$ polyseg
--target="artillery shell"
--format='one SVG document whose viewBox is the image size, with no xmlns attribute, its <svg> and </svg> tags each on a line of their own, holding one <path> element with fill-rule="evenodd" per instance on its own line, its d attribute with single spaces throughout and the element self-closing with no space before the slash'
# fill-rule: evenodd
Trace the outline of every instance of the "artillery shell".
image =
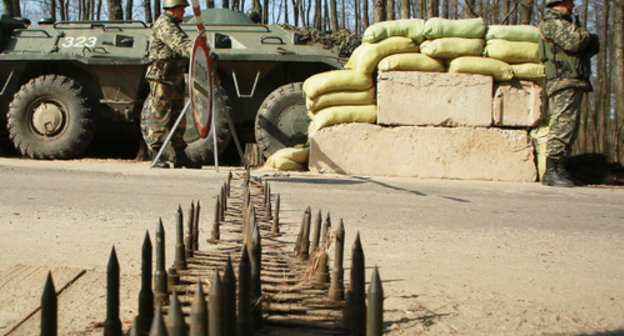
<svg viewBox="0 0 624 336">
<path fill-rule="evenodd" d="M 189 209 L 185 234 L 185 249 L 186 259 L 194 257 L 193 240 L 193 226 L 194 220 L 193 218 L 195 213 L 193 200 Z"/>
<path fill-rule="evenodd" d="M 375 266 L 368 292 L 367 324 L 366 333 L 367 336 L 379 336 L 383 335 L 383 289 L 379 275 L 377 266 Z"/>
<path fill-rule="evenodd" d="M 104 336 L 122 336 L 121 323 L 119 316 L 119 307 L 120 301 L 119 296 L 120 280 L 119 265 L 114 246 L 112 247 L 107 269 L 107 294 L 106 319 L 104 325 Z"/>
<path fill-rule="evenodd" d="M 185 248 L 183 238 L 183 213 L 180 205 L 177 211 L 176 239 L 175 254 L 174 263 L 174 267 L 177 271 L 181 271 L 187 268 Z"/>
<path fill-rule="evenodd" d="M 275 211 L 273 216 L 272 229 L 272 233 L 276 235 L 280 233 L 279 223 L 280 209 L 280 194 L 278 194 L 276 198 L 275 207 Z"/>
<path fill-rule="evenodd" d="M 162 307 L 159 303 L 156 308 L 156 310 L 152 324 L 150 329 L 149 336 L 168 336 L 167 330 L 164 323 L 162 311 Z"/>
<path fill-rule="evenodd" d="M 159 224 L 156 231 L 156 269 L 154 275 L 155 286 L 154 297 L 155 304 L 168 304 L 168 282 L 167 273 L 165 267 L 165 231 L 162 223 L 162 219 L 159 219 Z"/>
<path fill-rule="evenodd" d="M 343 221 L 341 221 L 335 235 L 335 244 L 334 251 L 335 255 L 334 259 L 334 263 L 332 271 L 331 283 L 329 291 L 329 300 L 333 302 L 333 303 L 337 303 L 344 298 L 344 272 L 343 265 L 344 245 L 344 241 L 345 233 Z"/>
<path fill-rule="evenodd" d="M 228 256 L 222 283 L 223 287 L 223 335 L 236 335 L 236 280 L 230 256 Z"/>
<path fill-rule="evenodd" d="M 168 332 L 170 336 L 185 336 L 187 331 L 187 327 L 185 322 L 183 313 L 181 307 L 181 305 L 176 292 L 174 291 L 171 296 L 171 303 L 169 307 L 168 322 Z"/>
<path fill-rule="evenodd" d="M 202 289 L 201 280 L 198 279 L 197 286 L 191 307 L 190 318 L 190 331 L 189 336 L 206 336 L 208 329 L 208 310 L 204 294 Z"/>
<path fill-rule="evenodd" d="M 45 283 L 43 293 L 41 299 L 41 324 L 40 326 L 41 336 L 57 336 L 57 300 L 56 293 L 51 273 L 49 272 Z"/>
<path fill-rule="evenodd" d="M 152 277 L 152 247 L 149 232 L 146 232 L 142 248 L 141 275 L 141 287 L 139 295 L 139 303 L 137 320 L 134 327 L 135 327 L 137 335 L 143 336 L 148 334 L 154 314 L 154 296 L 151 285 Z"/>
<path fill-rule="evenodd" d="M 237 320 L 237 328 L 238 332 L 237 335 L 243 336 L 252 334 L 251 323 L 251 267 L 247 248 L 243 247 L 239 265 L 239 289 L 238 294 L 239 310 Z"/>
<path fill-rule="evenodd" d="M 209 310 L 209 336 L 223 336 L 223 290 L 222 285 L 221 278 L 219 274 L 219 269 L 215 269 L 213 281 L 210 289 Z"/>
</svg>

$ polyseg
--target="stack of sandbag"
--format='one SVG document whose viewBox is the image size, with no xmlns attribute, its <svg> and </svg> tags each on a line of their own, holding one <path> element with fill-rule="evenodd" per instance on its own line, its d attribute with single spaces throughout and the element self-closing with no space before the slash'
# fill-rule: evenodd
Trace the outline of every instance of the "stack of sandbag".
<svg viewBox="0 0 624 336">
<path fill-rule="evenodd" d="M 375 100 L 375 89 L 373 79 L 370 73 L 364 73 L 353 70 L 335 70 L 310 76 L 303 84 L 303 90 L 306 96 L 306 105 L 311 122 L 309 129 L 309 133 L 325 127 L 341 123 L 354 122 L 360 122 L 375 123 L 377 115 Z"/>
<path fill-rule="evenodd" d="M 306 171 L 309 153 L 309 147 L 300 146 L 302 147 L 296 147 L 284 148 L 277 151 L 270 156 L 265 163 L 263 169 L 268 170 L 295 171 Z"/>
<path fill-rule="evenodd" d="M 511 65 L 514 78 L 522 80 L 542 80 L 545 78 L 543 65 L 538 58 L 539 28 L 527 25 L 517 25 L 513 26 L 505 25 L 489 25 L 485 36 L 486 44 L 484 55 L 487 57 L 503 61 Z"/>
</svg>

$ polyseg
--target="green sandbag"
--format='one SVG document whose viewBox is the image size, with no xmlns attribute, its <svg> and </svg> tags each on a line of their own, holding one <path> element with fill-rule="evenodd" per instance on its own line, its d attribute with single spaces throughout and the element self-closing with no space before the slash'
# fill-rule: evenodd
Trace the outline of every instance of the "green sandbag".
<svg viewBox="0 0 624 336">
<path fill-rule="evenodd" d="M 499 39 L 493 39 L 487 41 L 484 53 L 485 56 L 493 58 L 510 63 L 517 63 L 538 62 L 538 44 L 534 42 L 518 41 L 510 41 Z"/>
<path fill-rule="evenodd" d="M 512 41 L 517 41 L 538 42 L 540 38 L 539 32 L 539 28 L 533 26 L 527 25 L 488 25 L 485 37 L 486 40 L 495 39 L 502 39 Z"/>
<path fill-rule="evenodd" d="M 451 20 L 439 18 L 431 18 L 425 23 L 424 34 L 427 39 L 435 39 L 445 37 L 481 38 L 485 35 L 486 27 L 482 18 L 455 20 Z"/>
<path fill-rule="evenodd" d="M 433 40 L 424 41 L 420 46 L 420 52 L 434 58 L 445 59 L 449 59 L 464 56 L 482 56 L 485 41 L 481 39 L 471 38 L 445 37 L 447 38 L 440 38 Z"/>
<path fill-rule="evenodd" d="M 371 123 L 375 123 L 377 115 L 377 109 L 376 105 L 368 105 L 352 106 L 347 105 L 343 106 L 337 106 L 329 107 L 319 110 L 314 116 L 310 125 L 309 132 L 313 132 L 322 128 L 342 123 L 358 122 Z"/>
<path fill-rule="evenodd" d="M 362 41 L 372 43 L 377 42 L 391 36 L 402 36 L 411 38 L 417 43 L 421 43 L 425 38 L 423 34 L 425 21 L 421 19 L 401 19 L 397 20 L 385 21 L 373 24 L 366 29 L 362 37 Z"/>
<path fill-rule="evenodd" d="M 419 50 L 418 44 L 417 44 L 410 38 L 399 36 L 391 36 L 377 43 L 363 43 L 355 49 L 344 68 L 347 69 L 352 69 L 358 72 L 366 74 L 371 74 L 376 70 L 378 62 L 384 57 L 394 54 L 404 52 L 415 52 Z"/>
<path fill-rule="evenodd" d="M 514 75 L 514 78 L 522 80 L 540 81 L 545 79 L 544 65 L 540 63 L 525 63 L 523 64 L 517 64 L 511 65 L 512 70 Z"/>
<path fill-rule="evenodd" d="M 353 90 L 367 90 L 374 86 L 372 76 L 368 74 L 364 74 L 351 70 L 334 70 L 317 74 L 316 74 L 308 78 L 303 84 L 303 90 L 307 97 L 312 99 L 321 94 L 334 91 Z"/>
<path fill-rule="evenodd" d="M 375 104 L 375 92 L 376 94 L 375 86 L 367 90 L 357 91 L 337 91 L 325 93 L 318 96 L 313 99 L 306 97 L 306 106 L 309 113 L 313 114 L 320 109 L 331 106 L 350 105 L 366 105 Z M 311 120 L 314 116 L 310 116 Z"/>
<path fill-rule="evenodd" d="M 467 56 L 465 57 L 461 57 L 454 59 L 449 63 L 448 72 L 455 73 L 463 73 L 480 74 L 493 76 L 494 80 L 502 81 L 511 80 L 513 77 L 513 73 L 510 65 L 504 62 L 495 59 L 482 57 Z"/>
<path fill-rule="evenodd" d="M 445 72 L 445 67 L 442 61 L 431 57 L 421 53 L 402 53 L 384 57 L 378 64 L 378 70 L 383 71 L 417 71 L 440 72 Z"/>
</svg>

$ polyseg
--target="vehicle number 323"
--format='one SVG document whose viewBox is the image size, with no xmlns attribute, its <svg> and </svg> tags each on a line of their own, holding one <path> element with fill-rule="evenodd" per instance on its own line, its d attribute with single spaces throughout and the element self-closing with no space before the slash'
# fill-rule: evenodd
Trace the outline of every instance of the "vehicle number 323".
<svg viewBox="0 0 624 336">
<path fill-rule="evenodd" d="M 71 48 L 78 47 L 76 48 L 87 47 L 95 47 L 97 40 L 97 38 L 92 36 L 90 37 L 81 36 L 79 37 L 74 37 L 68 36 L 70 37 L 65 37 L 61 45 L 61 47 L 66 48 Z"/>
</svg>

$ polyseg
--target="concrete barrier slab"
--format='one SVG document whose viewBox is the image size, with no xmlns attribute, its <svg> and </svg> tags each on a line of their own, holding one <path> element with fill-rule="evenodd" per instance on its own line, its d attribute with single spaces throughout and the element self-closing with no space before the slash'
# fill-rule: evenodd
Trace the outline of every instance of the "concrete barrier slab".
<svg viewBox="0 0 624 336">
<path fill-rule="evenodd" d="M 535 181 L 536 175 L 533 150 L 527 131 L 490 128 L 448 127 L 422 127 L 412 126 L 390 127 L 360 123 L 350 123 L 324 128 L 312 134 L 311 139 L 309 168 L 313 172 L 325 172 L 355 175 L 390 176 L 511 181 Z"/>
<path fill-rule="evenodd" d="M 391 71 L 387 72 L 379 72 L 377 85 L 378 123 L 382 125 L 445 126 L 490 126 L 492 122 L 492 98 L 493 80 L 491 76 L 472 74 L 423 72 L 411 71 Z"/>
<path fill-rule="evenodd" d="M 496 83 L 494 91 L 493 106 L 492 112 L 493 118 L 493 124 L 499 126 L 522 127 L 532 127 L 537 125 L 542 118 L 544 109 L 543 95 L 543 91 L 542 87 L 531 81 L 513 81 Z"/>
</svg>

